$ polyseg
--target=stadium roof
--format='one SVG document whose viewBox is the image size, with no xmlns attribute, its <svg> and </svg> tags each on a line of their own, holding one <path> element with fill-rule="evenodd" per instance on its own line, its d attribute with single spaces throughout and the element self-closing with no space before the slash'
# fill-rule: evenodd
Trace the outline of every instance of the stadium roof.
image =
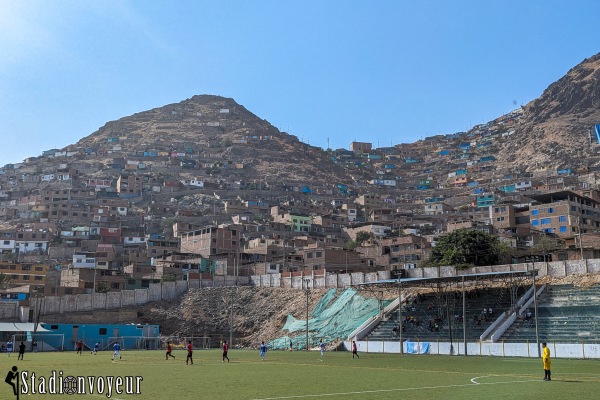
<svg viewBox="0 0 600 400">
<path fill-rule="evenodd" d="M 516 277 L 527 277 L 532 275 L 533 272 L 537 276 L 537 270 L 532 270 L 530 271 L 512 271 L 494 272 L 459 275 L 444 277 L 405 278 L 390 279 L 371 282 L 367 282 L 353 285 L 352 286 L 358 287 L 381 286 L 397 286 L 400 284 L 403 286 L 413 286 L 428 285 L 438 283 L 454 283 L 472 281 L 478 281 L 509 278 Z"/>
<path fill-rule="evenodd" d="M 36 330 L 35 326 L 37 324 L 31 323 L 22 323 L 4 322 L 0 322 L 0 332 L 31 332 L 35 331 L 40 332 L 49 332 L 49 330 L 42 327 L 39 323 Z"/>
</svg>

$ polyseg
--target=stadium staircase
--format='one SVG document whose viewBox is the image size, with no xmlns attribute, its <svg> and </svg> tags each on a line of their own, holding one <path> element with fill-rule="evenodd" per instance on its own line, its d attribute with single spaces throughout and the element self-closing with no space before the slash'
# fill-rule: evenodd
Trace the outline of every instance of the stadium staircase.
<svg viewBox="0 0 600 400">
<path fill-rule="evenodd" d="M 578 342 L 600 342 L 600 285 L 584 288 L 567 285 L 554 285 L 547 288 L 538 301 L 538 328 L 540 341 L 571 343 Z M 526 320 L 524 312 L 502 336 L 501 340 L 509 342 L 523 342 L 536 340 L 535 319 Z M 531 306 L 529 309 L 533 315 L 535 307 Z"/>
</svg>

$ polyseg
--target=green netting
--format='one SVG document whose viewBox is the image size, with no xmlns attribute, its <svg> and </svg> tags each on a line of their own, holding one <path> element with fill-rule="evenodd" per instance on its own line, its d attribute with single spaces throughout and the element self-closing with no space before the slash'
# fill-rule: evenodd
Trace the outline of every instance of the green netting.
<svg viewBox="0 0 600 400">
<path fill-rule="evenodd" d="M 320 340 L 329 343 L 338 339 L 344 340 L 348 335 L 369 318 L 375 315 L 379 312 L 380 307 L 385 307 L 390 301 L 380 301 L 373 299 L 367 299 L 358 294 L 356 290 L 349 288 L 344 291 L 334 300 L 336 290 L 332 289 L 322 298 L 312 311 L 308 320 L 309 346 L 316 346 Z M 275 349 L 289 349 L 291 340 L 294 349 L 306 348 L 306 319 L 299 319 L 289 314 L 283 329 L 289 334 L 271 341 L 271 347 Z"/>
<path fill-rule="evenodd" d="M 336 295 L 337 289 L 333 288 L 328 291 L 318 303 L 312 311 L 311 310 L 310 316 L 314 317 L 320 315 L 323 311 L 330 303 L 335 297 Z"/>
</svg>

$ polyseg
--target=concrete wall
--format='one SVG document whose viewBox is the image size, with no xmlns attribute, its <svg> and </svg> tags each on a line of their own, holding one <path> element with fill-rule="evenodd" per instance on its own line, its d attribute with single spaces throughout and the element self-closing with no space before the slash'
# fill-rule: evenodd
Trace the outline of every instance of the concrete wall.
<svg viewBox="0 0 600 400">
<path fill-rule="evenodd" d="M 191 288 L 238 286 L 248 285 L 262 287 L 283 287 L 304 289 L 303 279 L 310 278 L 309 288 L 342 288 L 361 283 L 390 279 L 390 270 L 366 273 L 360 272 L 341 274 L 316 275 L 312 272 L 302 276 L 289 277 L 278 274 L 267 274 L 248 277 L 240 276 L 215 276 L 211 279 L 171 282 L 152 284 L 146 289 L 125 290 L 120 292 L 95 293 L 93 299 L 91 294 L 67 295 L 60 297 L 47 296 L 41 304 L 41 315 L 131 307 L 142 305 L 148 302 L 176 299 Z M 465 274 L 510 271 L 524 271 L 536 269 L 540 277 L 548 275 L 555 277 L 586 274 L 600 274 L 600 259 L 561 261 L 546 263 L 542 262 L 479 267 L 458 270 L 452 266 L 420 268 L 406 270 L 408 278 L 447 277 Z M 0 319 L 19 318 L 18 303 L 0 302 Z"/>
<path fill-rule="evenodd" d="M 111 309 L 120 308 L 121 306 L 121 301 L 122 293 L 118 292 L 110 292 L 106 293 L 107 296 L 106 301 L 107 305 L 106 309 Z"/>
<path fill-rule="evenodd" d="M 523 357 L 532 358 L 539 358 L 536 343 L 501 343 L 479 342 L 467 342 L 467 355 L 476 356 Z M 600 344 L 574 343 L 557 343 L 549 342 L 547 346 L 551 349 L 552 358 L 559 358 L 600 359 Z M 373 353 L 399 353 L 400 346 L 398 341 L 356 341 L 358 352 Z M 429 353 L 425 354 L 444 355 L 450 355 L 450 342 L 428 342 L 430 346 Z M 464 355 L 465 351 L 464 344 L 462 341 L 452 343 L 453 355 Z M 346 350 L 350 349 L 351 341 L 344 341 L 344 346 Z M 403 344 L 403 350 L 406 354 L 406 341 Z M 415 341 L 416 345 L 421 344 Z"/>
<path fill-rule="evenodd" d="M 4 321 L 10 319 L 17 318 L 18 316 L 19 303 L 17 302 L 6 302 L 2 301 L 4 302 L 0 302 L 0 320 Z"/>
<path fill-rule="evenodd" d="M 149 301 L 160 301 L 162 298 L 162 288 L 160 283 L 152 283 L 149 285 L 148 292 L 148 297 Z"/>
</svg>

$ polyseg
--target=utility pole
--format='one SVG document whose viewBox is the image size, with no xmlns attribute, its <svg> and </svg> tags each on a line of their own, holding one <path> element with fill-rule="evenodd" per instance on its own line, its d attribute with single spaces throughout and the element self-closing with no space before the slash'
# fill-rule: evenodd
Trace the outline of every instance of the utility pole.
<svg viewBox="0 0 600 400">
<path fill-rule="evenodd" d="M 230 347 L 232 345 L 233 329 L 233 313 L 234 307 L 233 309 L 234 301 L 234 286 L 233 288 L 232 286 L 230 296 L 231 294 L 230 303 L 230 326 L 229 339 L 229 343 Z"/>
<path fill-rule="evenodd" d="M 578 226 L 579 239 L 580 255 L 582 261 L 584 259 L 583 252 L 582 232 L 581 227 L 581 222 L 580 217 L 577 218 Z"/>
<path fill-rule="evenodd" d="M 310 279 L 307 278 L 303 280 L 306 284 L 306 350 L 309 351 L 309 287 Z"/>
</svg>

